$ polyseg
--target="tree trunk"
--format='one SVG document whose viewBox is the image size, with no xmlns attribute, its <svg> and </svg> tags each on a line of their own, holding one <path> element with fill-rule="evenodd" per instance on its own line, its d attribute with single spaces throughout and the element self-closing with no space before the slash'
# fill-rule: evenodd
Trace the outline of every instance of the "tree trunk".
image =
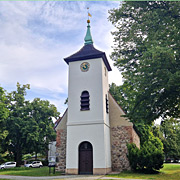
<svg viewBox="0 0 180 180">
<path fill-rule="evenodd" d="M 37 152 L 35 152 L 35 160 L 37 160 Z"/>
<path fill-rule="evenodd" d="M 19 147 L 17 147 L 16 152 L 15 159 L 16 157 L 16 164 L 17 162 L 16 166 L 19 167 L 21 166 L 22 156 L 21 148 Z"/>
</svg>

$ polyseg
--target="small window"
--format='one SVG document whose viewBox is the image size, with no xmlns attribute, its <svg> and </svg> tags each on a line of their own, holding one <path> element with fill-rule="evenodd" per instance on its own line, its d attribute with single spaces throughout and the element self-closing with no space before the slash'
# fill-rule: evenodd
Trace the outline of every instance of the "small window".
<svg viewBox="0 0 180 180">
<path fill-rule="evenodd" d="M 109 105 L 107 93 L 105 98 L 106 104 L 106 113 L 109 113 Z"/>
<path fill-rule="evenodd" d="M 81 95 L 81 109 L 82 111 L 86 110 L 90 110 L 89 106 L 90 106 L 89 100 L 90 101 L 89 99 L 90 95 L 89 97 L 89 92 L 87 91 L 83 91 Z"/>
<path fill-rule="evenodd" d="M 106 73 L 106 67 L 104 67 L 105 77 L 106 75 L 107 71 Z"/>
</svg>

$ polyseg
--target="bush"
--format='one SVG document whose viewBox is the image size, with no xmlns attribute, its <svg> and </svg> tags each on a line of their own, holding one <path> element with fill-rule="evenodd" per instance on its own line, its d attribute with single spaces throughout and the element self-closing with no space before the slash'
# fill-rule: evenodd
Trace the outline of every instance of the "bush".
<svg viewBox="0 0 180 180">
<path fill-rule="evenodd" d="M 24 156 L 23 154 L 22 160 L 27 160 L 32 158 L 32 155 L 30 154 L 25 154 Z"/>
<path fill-rule="evenodd" d="M 134 143 L 130 143 L 132 144 L 127 144 L 128 152 L 128 157 L 131 167 L 132 170 L 136 170 L 138 166 L 138 161 L 139 157 L 138 159 L 139 155 L 139 150 Z"/>
<path fill-rule="evenodd" d="M 10 161 L 14 161 L 14 159 L 12 155 L 6 152 L 5 153 L 1 153 L 0 156 L 0 164 Z"/>
<path fill-rule="evenodd" d="M 159 138 L 155 137 L 154 137 L 152 133 L 149 133 L 150 136 L 147 141 L 144 142 L 140 149 L 137 148 L 135 144 L 127 144 L 128 152 L 128 157 L 132 170 L 150 173 L 153 173 L 158 170 L 162 168 L 163 168 L 163 162 L 164 158 L 163 149 L 163 145 Z"/>
</svg>

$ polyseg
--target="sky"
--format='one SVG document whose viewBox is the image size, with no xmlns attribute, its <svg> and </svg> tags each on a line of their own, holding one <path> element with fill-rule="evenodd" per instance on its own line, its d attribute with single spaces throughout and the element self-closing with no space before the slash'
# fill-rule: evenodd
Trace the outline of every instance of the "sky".
<svg viewBox="0 0 180 180">
<path fill-rule="evenodd" d="M 0 86 L 9 92 L 16 90 L 16 85 L 18 81 L 21 85 L 30 83 L 30 90 L 27 90 L 26 100 L 32 100 L 37 97 L 43 100 L 48 100 L 52 104 L 54 104 L 62 115 L 67 107 L 64 103 L 68 95 L 68 66 L 63 59 L 73 54 L 83 47 L 85 34 L 87 29 L 87 6 L 92 17 L 90 17 L 91 23 L 91 33 L 94 43 L 95 48 L 104 52 L 105 52 L 113 71 L 109 72 L 109 83 L 115 82 L 118 85 L 122 84 L 122 77 L 117 68 L 113 66 L 113 63 L 109 56 L 113 50 L 113 37 L 110 33 L 115 30 L 112 24 L 108 20 L 108 10 L 119 7 L 119 1 L 38 1 L 0 1 Z"/>
</svg>

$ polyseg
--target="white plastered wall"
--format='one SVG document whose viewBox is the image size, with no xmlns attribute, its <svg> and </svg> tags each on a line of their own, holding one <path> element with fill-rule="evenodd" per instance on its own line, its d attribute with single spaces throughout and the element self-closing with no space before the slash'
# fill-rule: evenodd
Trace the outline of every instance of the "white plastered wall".
<svg viewBox="0 0 180 180">
<path fill-rule="evenodd" d="M 105 75 L 104 69 L 105 65 L 102 59 L 98 58 L 99 59 L 93 59 L 81 61 L 71 62 L 69 64 L 69 78 L 68 101 L 68 110 L 67 133 L 67 150 L 66 169 L 74 169 L 78 168 L 78 147 L 80 143 L 84 141 L 88 141 L 92 144 L 93 148 L 93 168 L 111 168 L 110 141 L 109 116 L 106 112 L 105 103 L 105 94 L 108 94 L 108 70 Z M 86 90 L 90 93 L 90 110 L 86 111 L 80 111 L 80 99 L 81 93 Z M 90 65 L 89 71 L 83 73 L 80 69 L 81 62 L 88 62 Z"/>
<path fill-rule="evenodd" d="M 90 59 L 92 60 L 78 61 L 69 63 L 69 79 L 68 100 L 68 125 L 72 124 L 87 123 L 90 121 L 92 124 L 92 121 L 96 122 L 103 122 L 103 111 L 102 100 L 103 102 L 102 95 L 102 79 L 101 74 L 102 64 L 101 59 Z M 86 90 L 89 92 L 90 96 L 90 111 L 80 111 L 80 99 L 81 93 Z M 80 71 L 80 66 L 82 62 L 88 62 L 90 65 L 89 71 L 85 72 Z"/>
<path fill-rule="evenodd" d="M 70 132 L 68 135 L 69 140 L 67 149 L 69 150 L 67 158 L 67 168 L 76 168 L 74 169 L 78 168 L 78 152 L 79 144 L 84 141 L 87 141 L 91 143 L 93 147 L 93 168 L 106 168 L 106 164 L 104 146 L 104 130 L 102 125 L 101 124 L 98 124 L 94 125 L 90 125 L 72 126 L 68 126 L 68 132 Z"/>
</svg>

